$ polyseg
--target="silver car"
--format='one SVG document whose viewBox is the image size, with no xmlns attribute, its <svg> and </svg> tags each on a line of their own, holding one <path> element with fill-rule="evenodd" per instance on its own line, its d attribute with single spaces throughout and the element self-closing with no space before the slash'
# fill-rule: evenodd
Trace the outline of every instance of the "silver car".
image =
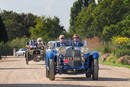
<svg viewBox="0 0 130 87">
<path fill-rule="evenodd" d="M 17 51 L 16 52 L 16 56 L 24 56 L 25 55 L 25 51 L 28 49 L 25 48 L 21 48 Z"/>
</svg>

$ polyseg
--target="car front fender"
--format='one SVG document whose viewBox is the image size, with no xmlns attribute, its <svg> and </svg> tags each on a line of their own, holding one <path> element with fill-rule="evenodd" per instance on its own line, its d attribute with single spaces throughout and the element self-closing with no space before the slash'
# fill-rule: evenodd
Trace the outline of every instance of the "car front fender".
<svg viewBox="0 0 130 87">
<path fill-rule="evenodd" d="M 49 58 L 50 59 L 54 59 L 55 57 L 54 53 L 52 52 L 47 52 L 46 54 L 47 60 Z"/>
<path fill-rule="evenodd" d="M 55 57 L 54 53 L 50 51 L 46 52 L 46 67 L 48 67 L 49 58 L 50 59 L 54 59 Z"/>
<path fill-rule="evenodd" d="M 86 54 L 84 54 L 84 58 L 87 59 L 87 57 L 89 57 L 91 53 L 89 52 Z"/>
<path fill-rule="evenodd" d="M 99 57 L 99 53 L 97 51 L 93 51 L 95 52 L 92 52 L 93 59 L 98 59 Z"/>
</svg>

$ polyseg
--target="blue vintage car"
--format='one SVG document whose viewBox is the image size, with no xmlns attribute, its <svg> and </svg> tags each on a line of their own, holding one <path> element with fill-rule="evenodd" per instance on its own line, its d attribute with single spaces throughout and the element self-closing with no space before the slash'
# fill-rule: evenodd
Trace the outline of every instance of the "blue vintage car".
<svg viewBox="0 0 130 87">
<path fill-rule="evenodd" d="M 51 80 L 55 80 L 55 75 L 58 74 L 85 74 L 87 78 L 93 78 L 91 79 L 96 80 L 98 79 L 98 75 L 99 65 L 98 63 L 99 53 L 95 51 L 93 52 L 89 52 L 89 50 L 87 46 L 86 41 L 82 41 L 81 43 L 83 44 L 80 46 L 75 46 L 73 45 L 73 41 L 67 41 L 66 39 L 65 43 L 67 43 L 63 46 L 59 46 L 59 41 L 52 41 L 48 42 L 46 52 L 46 77 L 50 79 Z"/>
</svg>

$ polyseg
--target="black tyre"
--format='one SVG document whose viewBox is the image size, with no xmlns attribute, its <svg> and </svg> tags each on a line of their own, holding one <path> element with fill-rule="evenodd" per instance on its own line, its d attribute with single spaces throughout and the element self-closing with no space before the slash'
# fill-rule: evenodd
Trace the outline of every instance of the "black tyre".
<svg viewBox="0 0 130 87">
<path fill-rule="evenodd" d="M 27 57 L 26 59 L 26 64 L 28 65 L 29 64 L 28 59 Z"/>
<path fill-rule="evenodd" d="M 47 67 L 46 68 L 46 77 L 49 78 L 49 71 Z"/>
<path fill-rule="evenodd" d="M 44 60 L 44 54 L 41 54 L 41 60 L 45 61 Z"/>
<path fill-rule="evenodd" d="M 27 51 L 25 54 L 26 65 L 27 64 L 28 65 L 29 64 L 28 61 L 29 63 L 28 57 L 29 59 L 29 55 Z"/>
<path fill-rule="evenodd" d="M 49 66 L 47 67 L 46 65 L 46 77 L 49 78 Z M 45 63 L 47 66 L 46 62 L 45 60 Z"/>
<path fill-rule="evenodd" d="M 91 73 L 86 73 L 86 78 L 91 78 Z"/>
<path fill-rule="evenodd" d="M 44 60 L 44 51 L 43 50 L 39 51 L 41 52 L 41 60 L 45 61 Z"/>
<path fill-rule="evenodd" d="M 49 79 L 51 80 L 55 80 L 55 66 L 54 59 L 49 59 Z"/>
<path fill-rule="evenodd" d="M 92 63 L 92 71 L 93 69 L 92 78 L 94 80 L 98 80 L 98 69 L 99 71 L 98 59 L 94 59 Z"/>
<path fill-rule="evenodd" d="M 32 58 L 32 57 L 29 53 L 28 51 L 28 56 L 27 57 L 29 62 Z"/>
</svg>

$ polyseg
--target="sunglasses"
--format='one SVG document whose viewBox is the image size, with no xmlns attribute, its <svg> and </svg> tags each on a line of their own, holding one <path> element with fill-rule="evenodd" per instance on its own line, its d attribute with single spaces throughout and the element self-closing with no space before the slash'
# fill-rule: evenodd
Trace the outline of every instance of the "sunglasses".
<svg viewBox="0 0 130 87">
<path fill-rule="evenodd" d="M 78 39 L 80 37 L 74 37 L 74 39 Z"/>
<path fill-rule="evenodd" d="M 63 39 L 65 38 L 61 38 L 59 39 Z"/>
</svg>

